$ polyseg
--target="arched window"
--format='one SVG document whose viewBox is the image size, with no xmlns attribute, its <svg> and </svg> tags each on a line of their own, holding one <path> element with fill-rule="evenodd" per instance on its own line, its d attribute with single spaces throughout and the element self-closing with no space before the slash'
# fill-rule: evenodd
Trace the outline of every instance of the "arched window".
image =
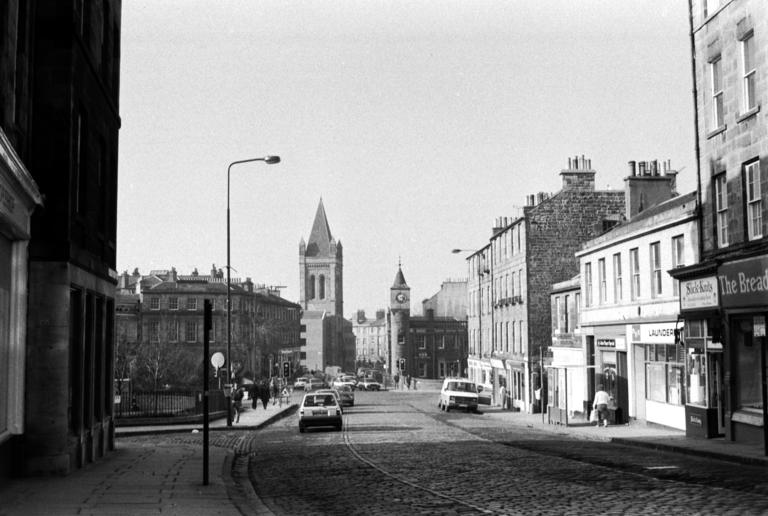
<svg viewBox="0 0 768 516">
<path fill-rule="evenodd" d="M 309 279 L 308 290 L 308 298 L 310 299 L 314 299 L 315 297 L 315 277 L 314 275 L 310 275 Z"/>
<path fill-rule="evenodd" d="M 319 279 L 319 286 L 318 284 L 319 290 L 319 298 L 321 299 L 325 299 L 325 276 L 320 274 Z"/>
</svg>

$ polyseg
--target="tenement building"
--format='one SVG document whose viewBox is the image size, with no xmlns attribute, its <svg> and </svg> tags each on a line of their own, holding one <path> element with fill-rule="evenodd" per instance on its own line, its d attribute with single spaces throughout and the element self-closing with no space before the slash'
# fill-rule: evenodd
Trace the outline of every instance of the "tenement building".
<svg viewBox="0 0 768 516">
<path fill-rule="evenodd" d="M 0 474 L 65 474 L 101 458 L 114 447 L 112 380 L 116 243 L 117 161 L 118 156 L 121 0 L 94 2 L 35 2 L 8 0 L 0 2 L 0 132 L 0 217 L 1 221 L 0 265 L 8 274 L 0 274 L 0 389 Z M 31 225 L 27 219 L 34 205 L 43 205 L 32 214 Z"/>
<path fill-rule="evenodd" d="M 685 404 L 697 394 L 689 390 L 686 375 L 686 351 L 678 343 L 675 336 L 684 326 L 678 321 L 679 285 L 666 271 L 698 262 L 698 234 L 696 192 L 678 196 L 675 191 L 676 173 L 664 163 L 661 172 L 655 162 L 640 162 L 640 173 L 636 173 L 636 162 L 630 162 L 630 175 L 625 179 L 626 203 L 626 220 L 609 231 L 585 243 L 579 252 L 581 299 L 579 330 L 583 347 L 582 360 L 568 371 L 570 387 L 579 389 L 576 399 L 582 395 L 588 409 L 599 386 L 613 397 L 614 402 L 610 408 L 610 423 L 626 423 L 631 418 L 681 429 L 685 429 Z M 586 415 L 589 410 L 571 406 Z"/>
<path fill-rule="evenodd" d="M 355 366 L 355 337 L 352 331 L 352 323 L 343 317 L 343 245 L 332 236 L 322 200 L 320 199 L 309 238 L 306 243 L 302 237 L 299 245 L 300 303 L 303 312 L 301 323 L 304 346 L 301 357 L 301 368 L 316 371 L 324 371 L 326 367 L 335 366 L 351 372 Z"/>
<path fill-rule="evenodd" d="M 355 336 L 356 362 L 356 367 L 381 368 L 387 363 L 389 354 L 388 346 L 386 310 L 376 310 L 375 318 L 367 318 L 364 310 L 358 310 L 352 322 L 352 330 Z"/>
<path fill-rule="evenodd" d="M 227 283 L 223 271 L 213 266 L 209 274 L 199 274 L 196 269 L 189 275 L 179 275 L 175 269 L 150 271 L 149 275 L 142 275 L 136 270 L 130 275 L 126 272 L 120 275 L 118 286 L 116 325 L 116 375 L 121 393 L 130 389 L 153 390 L 162 387 L 180 389 L 198 388 L 203 374 L 199 370 L 203 349 L 203 312 L 205 299 L 212 302 L 212 328 L 209 336 L 211 353 L 220 352 L 227 355 Z M 232 367 L 229 377 L 233 383 L 241 384 L 244 377 L 253 380 L 282 374 L 282 363 L 289 362 L 291 372 L 300 366 L 300 306 L 282 298 L 279 290 L 263 285 L 255 285 L 249 277 L 244 280 L 234 278 L 230 280 L 231 315 L 231 343 L 230 348 Z M 151 380 L 142 376 L 142 366 L 148 357 L 162 363 Z M 215 372 L 217 377 L 229 378 L 223 369 Z"/>
<path fill-rule="evenodd" d="M 701 204 L 699 250 L 702 262 L 670 272 L 680 281 L 680 312 L 685 324 L 681 344 L 686 348 L 689 395 L 685 407 L 685 425 L 687 434 L 708 437 L 724 435 L 727 440 L 761 445 L 768 454 L 768 417 L 766 401 L 766 317 L 768 313 L 768 242 L 766 238 L 766 205 L 762 200 L 768 162 L 768 123 L 762 107 L 768 100 L 768 4 L 760 0 L 705 1 L 694 0 L 691 4 L 696 110 L 696 127 L 699 194 Z"/>
<path fill-rule="evenodd" d="M 497 397 L 501 386 L 505 385 L 513 407 L 526 411 L 539 411 L 541 407 L 535 392 L 542 388 L 541 373 L 542 353 L 551 343 L 550 291 L 553 284 L 571 278 L 578 273 L 578 259 L 574 256 L 581 244 L 620 220 L 624 210 L 624 192 L 620 190 L 596 190 L 592 162 L 581 156 L 568 160 L 568 167 L 561 171 L 562 189 L 554 195 L 540 194 L 531 196 L 519 217 L 497 219 L 489 243 L 468 256 L 468 287 L 469 377 L 489 390 Z"/>
</svg>

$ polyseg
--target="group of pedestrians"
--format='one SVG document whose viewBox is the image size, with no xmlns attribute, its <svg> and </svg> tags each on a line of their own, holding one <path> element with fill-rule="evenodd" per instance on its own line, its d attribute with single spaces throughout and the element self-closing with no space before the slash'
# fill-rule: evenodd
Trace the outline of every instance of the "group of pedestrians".
<svg viewBox="0 0 768 516">
<path fill-rule="evenodd" d="M 290 393 L 286 383 L 275 376 L 269 380 L 265 379 L 246 386 L 241 386 L 235 390 L 232 396 L 233 418 L 235 423 L 239 422 L 240 414 L 242 410 L 242 405 L 246 390 L 251 401 L 251 405 L 252 409 L 257 409 L 260 401 L 265 411 L 267 409 L 271 399 L 273 405 L 279 404 L 280 408 L 285 401 L 287 404 Z"/>
<path fill-rule="evenodd" d="M 393 377 L 396 389 L 401 390 L 417 390 L 418 381 L 412 378 L 411 375 L 401 376 L 399 374 L 395 374 Z"/>
</svg>

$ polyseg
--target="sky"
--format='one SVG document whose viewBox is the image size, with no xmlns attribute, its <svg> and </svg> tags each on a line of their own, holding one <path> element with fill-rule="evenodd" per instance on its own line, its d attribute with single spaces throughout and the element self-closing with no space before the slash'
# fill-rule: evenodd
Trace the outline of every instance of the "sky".
<svg viewBox="0 0 768 516">
<path fill-rule="evenodd" d="M 435 294 L 445 280 L 467 277 L 466 254 L 451 254 L 453 248 L 476 249 L 487 244 L 496 217 L 517 215 L 529 194 L 558 191 L 570 156 L 591 158 L 598 189 L 623 189 L 628 160 L 671 160 L 681 194 L 696 187 L 691 66 L 686 2 L 663 0 L 189 0 L 130 0 L 122 4 L 121 76 L 117 272 L 175 268 L 181 274 L 226 267 L 227 168 L 232 161 L 279 154 L 281 164 L 250 163 L 232 166 L 230 180 L 232 276 L 281 287 L 284 298 L 299 302 L 299 241 L 308 238 L 321 197 L 332 233 L 344 248 L 344 316 L 386 307 L 399 262 L 411 290 L 412 312 L 420 313 L 420 301 Z"/>
</svg>

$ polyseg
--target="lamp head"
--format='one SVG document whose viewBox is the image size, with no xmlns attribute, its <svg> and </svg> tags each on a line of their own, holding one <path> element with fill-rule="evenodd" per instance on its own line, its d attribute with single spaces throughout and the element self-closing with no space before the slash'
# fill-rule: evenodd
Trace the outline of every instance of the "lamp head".
<svg viewBox="0 0 768 516">
<path fill-rule="evenodd" d="M 270 164 L 275 164 L 280 163 L 281 159 L 279 156 L 274 156 L 270 155 L 272 156 L 267 156 L 263 159 L 265 163 Z"/>
<path fill-rule="evenodd" d="M 454 248 L 456 249 L 452 249 L 451 253 L 456 254 L 462 252 L 462 249 Z"/>
</svg>

